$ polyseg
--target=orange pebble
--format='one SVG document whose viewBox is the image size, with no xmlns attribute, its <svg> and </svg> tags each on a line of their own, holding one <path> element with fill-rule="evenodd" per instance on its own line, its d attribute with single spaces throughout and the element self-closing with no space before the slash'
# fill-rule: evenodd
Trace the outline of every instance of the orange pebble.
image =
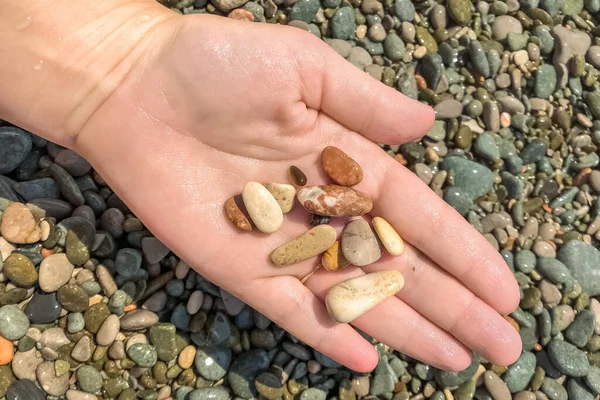
<svg viewBox="0 0 600 400">
<path fill-rule="evenodd" d="M 548 204 L 544 204 L 542 207 L 546 212 L 551 213 L 552 211 L 552 210 Z"/>
<path fill-rule="evenodd" d="M 14 346 L 12 342 L 0 336 L 0 365 L 6 365 L 10 363 L 13 357 L 14 351 Z"/>
<path fill-rule="evenodd" d="M 543 350 L 542 349 L 542 346 L 538 343 L 537 342 L 534 346 L 534 350 L 539 351 Z"/>
<path fill-rule="evenodd" d="M 424 89 L 427 87 L 427 83 L 425 79 L 420 75 L 416 74 L 415 77 L 416 82 L 418 87 L 422 89 Z"/>
<path fill-rule="evenodd" d="M 573 181 L 574 186 L 578 187 L 588 182 L 589 175 L 590 175 L 592 171 L 591 168 L 587 167 L 583 169 L 576 175 L 576 176 Z"/>
<path fill-rule="evenodd" d="M 254 15 L 249 11 L 245 9 L 235 9 L 229 13 L 228 16 L 230 18 L 243 21 L 253 22 L 254 20 Z"/>
<path fill-rule="evenodd" d="M 98 294 L 89 298 L 89 306 L 91 306 L 98 303 L 102 301 L 102 296 Z"/>
<path fill-rule="evenodd" d="M 42 248 L 41 253 L 41 255 L 45 258 L 53 254 L 53 251 L 49 249 Z"/>
<path fill-rule="evenodd" d="M 126 306 L 125 305 L 124 310 L 126 312 L 131 311 L 137 309 L 137 306 L 134 304 L 130 304 Z"/>
<path fill-rule="evenodd" d="M 511 324 L 516 331 L 519 332 L 520 328 L 517 322 L 511 317 L 507 315 L 503 317 L 505 318 L 504 319 Z"/>
<path fill-rule="evenodd" d="M 407 161 L 402 154 L 396 154 L 394 158 L 395 158 L 395 160 L 399 162 L 399 163 L 403 165 L 407 165 Z"/>
<path fill-rule="evenodd" d="M 511 118 L 510 114 L 506 112 L 502 112 L 500 116 L 500 123 L 502 127 L 506 127 L 510 126 L 511 122 Z"/>
<path fill-rule="evenodd" d="M 509 237 L 505 246 L 505 249 L 511 251 L 513 250 L 515 239 L 514 237 Z"/>
</svg>

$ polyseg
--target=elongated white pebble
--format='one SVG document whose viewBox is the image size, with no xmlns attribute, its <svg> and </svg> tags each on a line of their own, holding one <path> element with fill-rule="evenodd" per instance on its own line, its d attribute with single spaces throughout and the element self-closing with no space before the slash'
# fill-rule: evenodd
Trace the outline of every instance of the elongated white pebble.
<svg viewBox="0 0 600 400">
<path fill-rule="evenodd" d="M 247 182 L 242 191 L 242 196 L 244 204 L 251 218 L 255 225 L 261 232 L 268 233 L 272 233 L 279 229 L 283 222 L 283 213 L 277 201 L 271 193 L 261 184 L 257 182 Z"/>
<path fill-rule="evenodd" d="M 404 285 L 404 280 L 402 274 L 398 271 L 394 270 L 371 273 L 336 284 L 329 291 L 326 297 L 326 306 L 330 316 L 335 321 L 341 323 L 349 323 L 380 303 L 386 299 L 396 294 Z"/>
<path fill-rule="evenodd" d="M 374 217 L 372 221 L 373 226 L 377 235 L 381 242 L 389 253 L 394 256 L 398 256 L 404 253 L 405 248 L 404 243 L 400 236 L 394 228 L 386 220 L 381 217 Z"/>
</svg>

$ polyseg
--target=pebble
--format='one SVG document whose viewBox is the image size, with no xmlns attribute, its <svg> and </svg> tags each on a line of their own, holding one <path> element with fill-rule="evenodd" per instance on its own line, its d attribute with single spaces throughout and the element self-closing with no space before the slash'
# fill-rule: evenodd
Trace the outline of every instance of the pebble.
<svg viewBox="0 0 600 400">
<path fill-rule="evenodd" d="M 350 263 L 357 266 L 365 266 L 373 263 L 381 257 L 382 253 L 379 243 L 375 234 L 369 225 L 364 219 L 354 220 L 347 224 L 342 233 L 341 247 L 344 258 Z M 333 244 L 334 236 L 332 241 L 329 245 Z"/>
<path fill-rule="evenodd" d="M 252 349 L 237 356 L 231 365 L 227 374 L 227 378 L 232 389 L 237 396 L 246 399 L 250 399 L 258 394 L 255 388 L 254 381 L 257 375 L 268 367 L 270 363 L 267 352 L 261 349 Z"/>
<path fill-rule="evenodd" d="M 492 25 L 492 36 L 494 40 L 502 41 L 506 39 L 509 33 L 517 33 L 519 34 L 523 32 L 523 28 L 519 20 L 511 16 L 506 15 L 502 15 L 495 18 L 495 19 Z"/>
<path fill-rule="evenodd" d="M 193 390 L 194 391 L 190 392 L 187 398 L 190 400 L 226 400 L 230 399 L 230 395 L 229 395 L 228 391 L 221 386 L 215 386 L 217 387 L 212 387 Z"/>
<path fill-rule="evenodd" d="M 89 298 L 85 291 L 78 285 L 74 284 L 68 284 L 61 287 L 57 292 L 57 300 L 62 307 L 67 310 L 73 312 L 82 312 L 87 310 L 89 305 Z"/>
<path fill-rule="evenodd" d="M 279 229 L 283 222 L 283 213 L 278 203 L 271 193 L 262 185 L 256 182 L 247 182 L 243 189 L 242 194 L 244 204 L 254 224 L 261 232 L 268 233 L 272 233 Z"/>
<path fill-rule="evenodd" d="M 40 291 L 34 294 L 24 310 L 25 314 L 31 323 L 36 324 L 40 324 L 51 323 L 58 319 L 62 309 L 60 305 L 58 304 L 55 293 L 44 293 Z"/>
<path fill-rule="evenodd" d="M 127 354 L 135 364 L 141 367 L 148 368 L 152 367 L 157 361 L 157 355 L 156 351 L 154 347 L 148 344 L 140 343 L 136 343 L 131 346 L 126 350 Z"/>
<path fill-rule="evenodd" d="M 277 400 L 282 397 L 284 392 L 282 383 L 280 381 L 274 374 L 268 372 L 264 372 L 257 376 L 255 382 L 255 386 L 259 394 L 263 397 L 268 400 Z"/>
<path fill-rule="evenodd" d="M 98 345 L 103 346 L 108 346 L 112 344 L 116 338 L 120 330 L 120 321 L 117 315 L 112 314 L 106 318 L 100 326 L 96 334 L 96 341 Z"/>
<path fill-rule="evenodd" d="M 34 382 L 25 379 L 25 380 L 16 381 L 11 385 L 8 388 L 6 392 L 6 400 L 43 400 L 46 398 L 45 394 L 41 389 L 36 386 Z"/>
<path fill-rule="evenodd" d="M 155 237 L 146 237 L 141 240 L 142 249 L 144 257 L 146 261 L 152 264 L 161 262 L 170 252 L 170 249 L 167 247 Z"/>
<path fill-rule="evenodd" d="M 534 89 L 536 97 L 546 99 L 553 93 L 556 88 L 557 82 L 557 74 L 555 69 L 552 65 L 544 64 L 539 67 L 536 74 L 535 89 Z"/>
<path fill-rule="evenodd" d="M 300 189 L 297 193 L 297 198 L 304 208 L 311 213 L 319 215 L 340 217 L 341 216 L 359 216 L 367 213 L 371 211 L 373 204 L 370 198 L 365 194 L 350 188 L 336 185 L 325 185 L 321 186 L 307 187 Z"/>
<path fill-rule="evenodd" d="M 11 340 L 17 340 L 25 336 L 30 325 L 29 321 L 24 312 L 15 305 L 6 305 L 1 307 L 0 308 L 0 335 L 6 339 Z"/>
<path fill-rule="evenodd" d="M 600 395 L 600 368 L 592 365 L 589 369 L 588 374 L 584 378 L 586 385 L 592 390 L 595 395 Z"/>
<path fill-rule="evenodd" d="M 12 369 L 17 379 L 31 380 L 36 381 L 36 367 L 44 361 L 38 353 L 36 349 L 33 348 L 29 350 L 24 352 L 18 351 L 14 354 L 11 364 Z"/>
<path fill-rule="evenodd" d="M 56 164 L 52 164 L 48 169 L 51 176 L 54 180 L 64 198 L 75 207 L 83 205 L 85 200 L 73 177 L 63 168 Z"/>
<path fill-rule="evenodd" d="M 265 185 L 266 189 L 271 193 L 279 205 L 284 215 L 289 212 L 290 212 L 294 204 L 295 194 L 296 196 L 296 190 L 294 186 L 287 184 L 283 184 L 271 182 Z"/>
<path fill-rule="evenodd" d="M 339 246 L 339 241 L 336 240 L 323 254 L 321 258 L 321 263 L 324 268 L 329 271 L 336 271 L 344 268 L 350 264 L 345 258 L 342 251 L 340 251 Z"/>
<path fill-rule="evenodd" d="M 591 39 L 585 32 L 567 29 L 561 25 L 557 25 L 552 28 L 552 33 L 555 39 L 554 44 L 554 57 L 553 62 L 555 65 L 562 64 L 567 64 L 574 55 L 585 55 L 591 44 Z"/>
<path fill-rule="evenodd" d="M 288 174 L 293 184 L 300 186 L 305 186 L 307 182 L 306 176 L 302 170 L 295 166 L 290 166 L 288 170 Z M 337 39 L 331 39 L 330 45 L 336 49 L 342 44 L 340 43 L 346 43 L 345 41 Z M 345 59 L 349 56 L 351 49 L 349 45 L 346 47 L 344 46 L 348 53 L 347 55 L 340 53 Z M 335 50 L 339 52 L 341 50 Z"/>
<path fill-rule="evenodd" d="M 59 254 L 53 254 L 47 257 L 41 262 L 38 273 L 39 273 L 39 285 L 42 290 L 49 293 L 57 291 L 61 287 L 68 283 L 72 275 L 74 267 L 63 252 Z"/>
<path fill-rule="evenodd" d="M 240 201 L 236 201 L 237 196 L 232 196 L 226 201 L 224 206 L 226 214 L 229 220 L 239 229 L 243 231 L 252 231 L 252 226 L 246 215 L 241 211 L 241 207 L 237 204 L 239 203 L 243 208 L 243 203 Z"/>
<path fill-rule="evenodd" d="M 99 371 L 92 366 L 88 365 L 82 365 L 77 371 L 77 382 L 80 389 L 85 392 L 90 393 L 96 393 L 102 388 L 103 382 L 102 376 Z"/>
<path fill-rule="evenodd" d="M 361 182 L 363 178 L 363 173 L 362 169 L 358 163 L 337 147 L 331 146 L 326 146 L 321 153 L 321 163 L 323 168 L 329 177 L 337 184 L 343 186 L 354 186 Z"/>
<path fill-rule="evenodd" d="M 272 252 L 270 258 L 273 263 L 277 266 L 286 266 L 291 265 L 318 255 L 325 251 L 335 242 L 337 234 L 336 230 L 329 225 L 318 225 L 296 238 L 279 247 Z"/>
<path fill-rule="evenodd" d="M 31 138 L 27 132 L 19 128 L 10 126 L 4 126 L 0 128 L 0 174 L 6 174 L 16 169 L 26 158 L 32 147 L 32 142 Z"/>
<path fill-rule="evenodd" d="M 61 396 L 65 394 L 69 387 L 69 374 L 65 374 L 60 377 L 56 375 L 53 362 L 46 361 L 38 365 L 36 369 L 36 378 L 41 387 L 48 395 L 55 396 Z"/>
<path fill-rule="evenodd" d="M 569 343 L 558 339 L 553 339 L 548 346 L 548 354 L 554 365 L 563 373 L 569 376 L 580 377 L 584 376 L 588 373 L 589 367 L 589 363 L 585 353 Z"/>
<path fill-rule="evenodd" d="M 128 312 L 120 319 L 121 329 L 130 331 L 146 329 L 156 324 L 159 320 L 158 316 L 154 313 L 150 311 L 139 309 L 138 309 Z"/>
<path fill-rule="evenodd" d="M 37 224 L 31 211 L 22 203 L 15 202 L 6 207 L 3 212 L 0 224 L 0 233 L 5 240 L 17 244 L 27 244 L 34 243 L 40 240 L 41 234 L 41 230 Z"/>
<path fill-rule="evenodd" d="M 96 396 L 88 393 L 77 390 L 73 390 L 71 389 L 67 391 L 65 396 L 67 400 L 98 400 Z"/>
<path fill-rule="evenodd" d="M 391 255 L 396 256 L 403 254 L 404 250 L 404 243 L 403 241 L 397 232 L 386 220 L 381 217 L 374 217 L 372 221 L 373 226 L 378 237 L 386 249 Z"/>
<path fill-rule="evenodd" d="M 372 273 L 345 281 L 335 285 L 330 289 L 326 297 L 326 305 L 329 313 L 333 320 L 340 323 L 348 323 L 352 321 L 386 299 L 394 295 L 402 288 L 404 281 L 401 273 L 395 270 Z"/>
<path fill-rule="evenodd" d="M 42 178 L 23 182 L 16 183 L 11 187 L 26 201 L 28 201 L 40 198 L 50 198 L 57 199 L 61 196 L 59 190 L 52 178 Z"/>
<path fill-rule="evenodd" d="M 565 339 L 567 340 L 576 346 L 582 348 L 587 344 L 594 332 L 596 321 L 594 314 L 590 311 L 585 309 L 578 312 L 574 320 L 565 331 Z"/>
<path fill-rule="evenodd" d="M 65 249 L 68 260 L 75 265 L 81 265 L 87 262 L 90 258 L 91 249 L 96 235 L 96 231 L 94 226 L 90 222 L 83 218 L 79 217 L 73 217 L 70 221 L 68 230 L 66 234 Z M 63 220 L 60 224 L 64 224 L 67 220 Z"/>
<path fill-rule="evenodd" d="M 510 392 L 515 393 L 519 392 L 525 389 L 533 376 L 536 365 L 536 358 L 534 354 L 530 352 L 523 352 L 517 361 L 508 368 L 503 378 Z"/>
<path fill-rule="evenodd" d="M 245 303 L 239 299 L 228 292 L 221 288 L 220 290 L 221 296 L 226 310 L 229 315 L 234 316 L 238 315 L 242 310 L 245 306 Z"/>
<path fill-rule="evenodd" d="M 38 279 L 38 274 L 29 258 L 24 255 L 14 252 L 3 261 L 3 267 L 2 271 L 3 275 L 15 284 L 21 287 L 29 287 L 35 284 Z"/>
<path fill-rule="evenodd" d="M 458 101 L 453 99 L 449 99 L 441 102 L 434 107 L 434 110 L 436 114 L 436 119 L 447 119 L 456 118 L 461 115 L 463 109 L 463 105 Z"/>
<path fill-rule="evenodd" d="M 568 269 L 572 275 L 580 284 L 584 291 L 588 292 L 591 296 L 596 296 L 600 294 L 600 271 L 595 267 L 600 264 L 600 252 L 591 245 L 578 241 L 569 241 L 561 247 L 557 254 L 557 259 L 563 263 Z"/>
</svg>

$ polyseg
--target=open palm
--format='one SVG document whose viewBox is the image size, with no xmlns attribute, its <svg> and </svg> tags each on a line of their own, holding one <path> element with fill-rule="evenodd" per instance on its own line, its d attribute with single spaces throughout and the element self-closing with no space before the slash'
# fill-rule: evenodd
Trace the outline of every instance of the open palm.
<svg viewBox="0 0 600 400">
<path fill-rule="evenodd" d="M 254 24 L 209 16 L 172 16 L 140 44 L 139 59 L 126 78 L 94 114 L 73 144 L 91 163 L 153 233 L 199 273 L 236 296 L 309 345 L 354 370 L 363 372 L 374 368 L 378 357 L 373 347 L 349 325 L 332 323 L 323 304 L 327 289 L 337 282 L 369 272 L 396 269 L 405 275 L 405 289 L 354 321 L 354 326 L 391 347 L 436 366 L 456 370 L 468 366 L 471 348 L 496 365 L 512 363 L 520 353 L 520 337 L 500 314 L 510 313 L 520 301 L 517 285 L 500 256 L 468 223 L 429 189 L 422 181 L 384 152 L 374 142 L 396 144 L 413 140 L 427 133 L 434 117 L 431 109 L 374 80 L 344 60 L 319 39 L 296 28 Z M 303 284 L 298 280 L 314 269 L 316 259 L 279 269 L 268 262 L 269 252 L 308 229 L 308 213 L 297 204 L 276 234 L 241 233 L 225 218 L 223 201 L 240 191 L 246 181 L 286 182 L 287 167 L 295 164 L 307 174 L 309 185 L 329 183 L 318 163 L 321 150 L 328 145 L 336 145 L 360 163 L 364 170 L 364 180 L 357 188 L 373 197 L 373 214 L 385 217 L 408 243 L 405 254 L 397 258 L 386 257 L 362 270 L 351 266 L 335 274 L 320 269 Z M 333 224 L 341 231 L 343 217 Z"/>
</svg>

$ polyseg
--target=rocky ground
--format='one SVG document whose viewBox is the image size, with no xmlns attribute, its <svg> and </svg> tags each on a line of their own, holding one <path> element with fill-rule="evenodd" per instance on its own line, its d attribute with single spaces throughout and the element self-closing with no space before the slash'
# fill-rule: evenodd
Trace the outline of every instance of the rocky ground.
<svg viewBox="0 0 600 400">
<path fill-rule="evenodd" d="M 596 248 L 600 234 L 600 178 L 598 148 L 600 137 L 600 101 L 598 70 L 600 66 L 600 0 L 498 0 L 494 1 L 370 0 L 164 0 L 165 5 L 184 13 L 210 13 L 257 22 L 288 24 L 319 36 L 356 67 L 409 96 L 432 105 L 438 114 L 434 127 L 421 142 L 383 148 L 408 167 L 474 225 L 504 257 L 522 288 L 522 304 L 508 319 L 521 334 L 524 352 L 513 366 L 495 366 L 476 356 L 468 369 L 457 374 L 439 371 L 375 343 L 381 359 L 373 374 L 356 374 L 304 345 L 268 320 L 191 270 L 156 239 L 78 155 L 7 124 L 0 128 L 0 267 L 0 395 L 12 400 L 117 398 L 123 400 L 251 398 L 259 393 L 267 399 L 430 399 L 532 400 L 595 399 L 600 392 L 600 287 L 600 253 Z"/>
</svg>

